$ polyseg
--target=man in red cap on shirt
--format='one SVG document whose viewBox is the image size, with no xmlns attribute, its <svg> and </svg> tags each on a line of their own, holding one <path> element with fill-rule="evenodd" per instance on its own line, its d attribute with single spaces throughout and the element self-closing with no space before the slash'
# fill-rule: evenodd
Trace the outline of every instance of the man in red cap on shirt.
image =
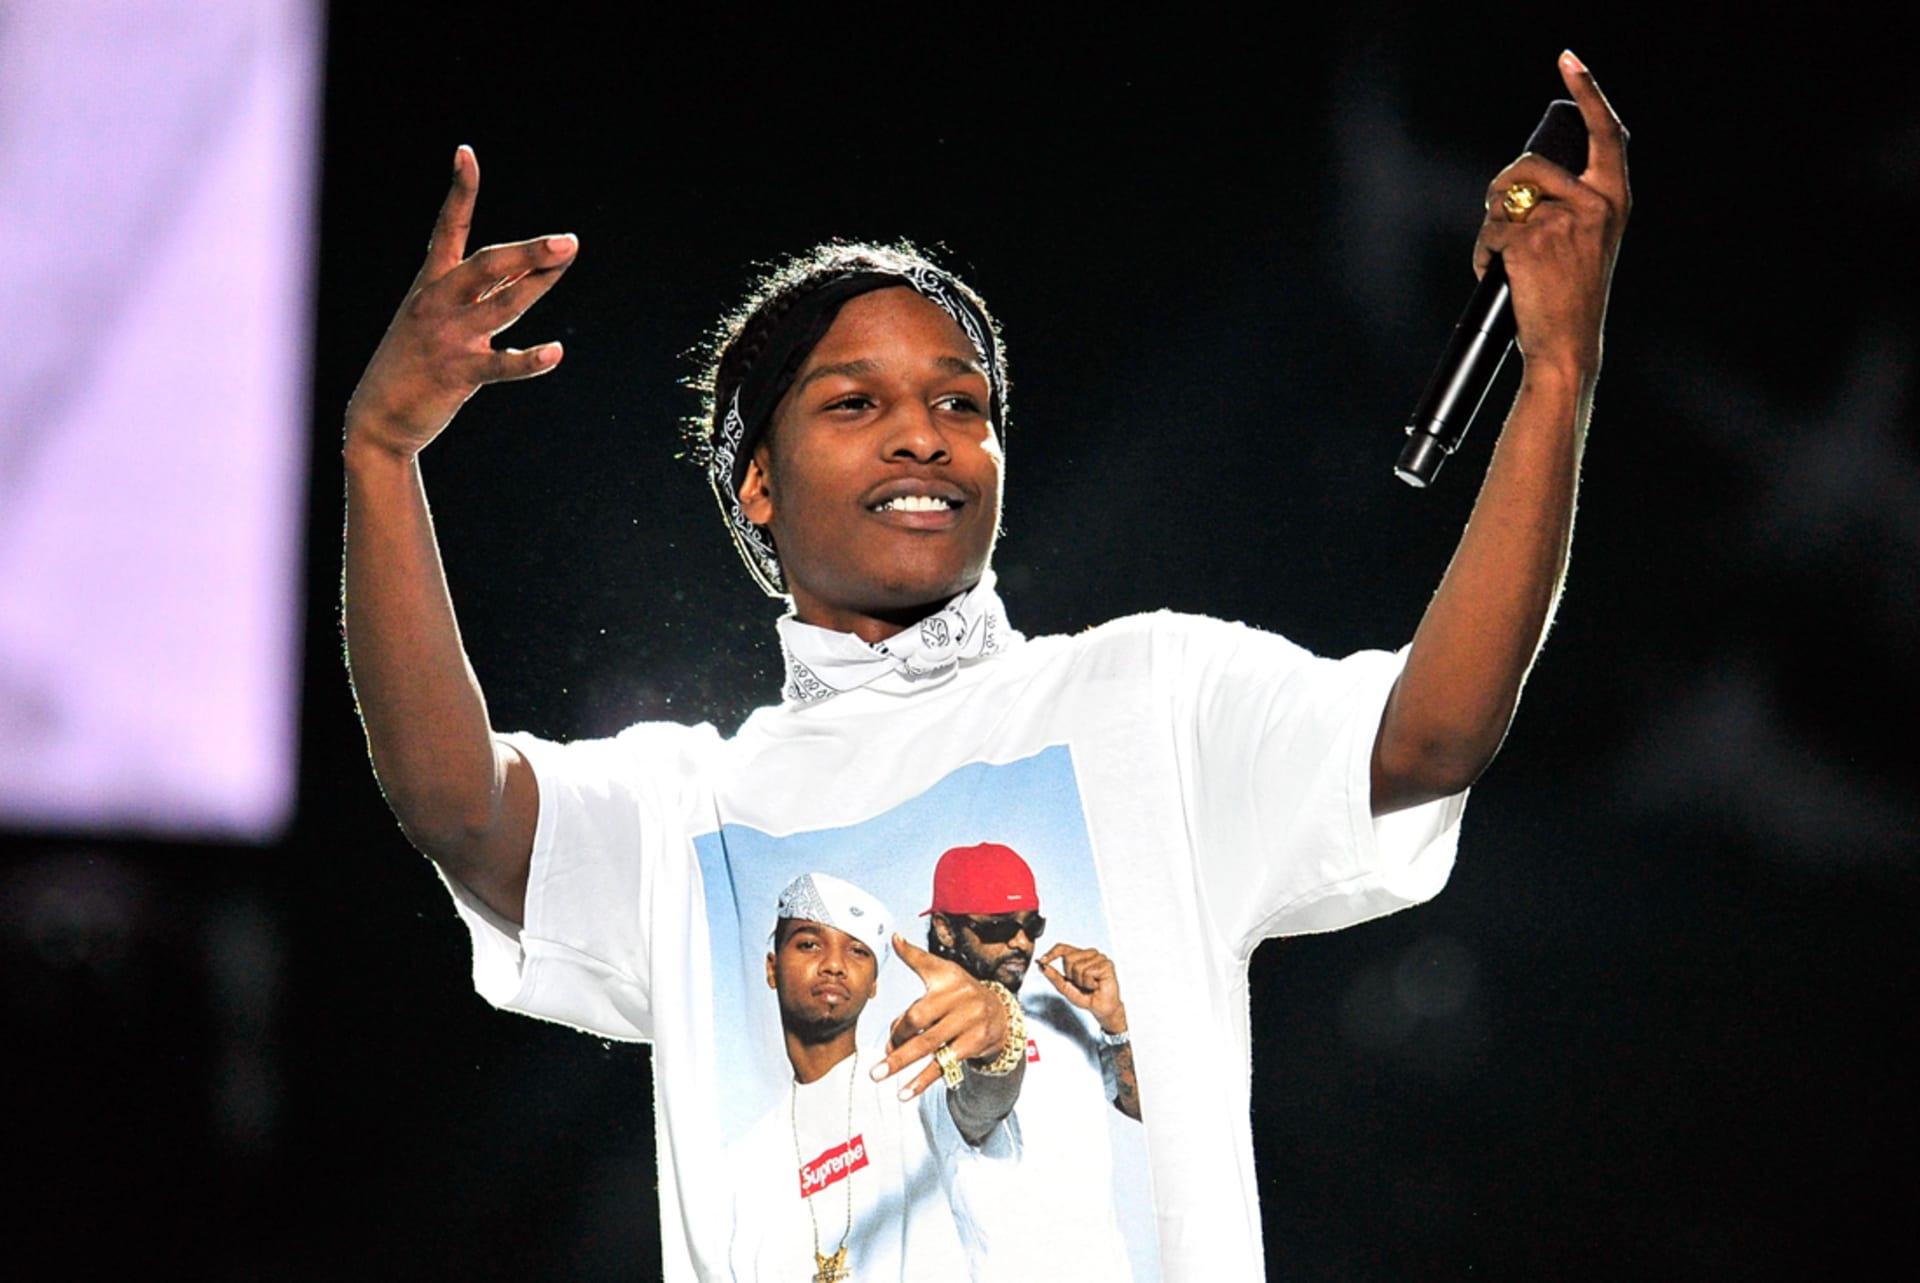
<svg viewBox="0 0 1920 1283">
<path fill-rule="evenodd" d="M 1045 925 L 1031 868 L 1018 853 L 999 843 L 984 843 L 945 851 L 936 867 L 928 937 L 931 952 L 965 966 L 978 979 L 996 981 L 1018 994 Z M 1103 1075 L 1110 1083 L 1110 1098 L 1117 1109 L 1136 1121 L 1142 1116 L 1125 1011 L 1112 961 L 1101 951 L 1056 942 L 1040 960 L 1040 972 L 1069 1004 L 1092 1015 L 1099 1028 Z M 1036 1046 L 1030 1038 L 1030 1059 Z"/>
<path fill-rule="evenodd" d="M 1109 1186 L 1113 1154 L 1102 1096 L 1130 1120 L 1140 1120 L 1141 1108 L 1125 1009 L 1113 962 L 1101 951 L 1060 942 L 1039 958 L 1039 971 L 1055 992 L 1020 995 L 1028 1037 L 1026 1080 L 1011 1122 L 1018 1138 L 1020 1180 L 988 1176 L 968 1189 L 964 1169 L 950 1193 L 957 1215 L 980 1224 L 994 1258 L 1049 1262 L 1041 1276 L 1063 1278 L 1131 1278 L 1124 1245 L 1109 1199 L 1088 1200 L 1105 1205 L 1106 1213 L 1065 1218 L 1044 1216 L 1022 1192 L 1066 1188 L 1055 1180 L 1072 1180 L 1074 1188 L 1094 1192 Z M 987 842 L 947 850 L 936 864 L 928 932 L 928 950 L 1018 994 L 1047 926 L 1031 867 L 1021 855 L 1003 844 Z"/>
</svg>

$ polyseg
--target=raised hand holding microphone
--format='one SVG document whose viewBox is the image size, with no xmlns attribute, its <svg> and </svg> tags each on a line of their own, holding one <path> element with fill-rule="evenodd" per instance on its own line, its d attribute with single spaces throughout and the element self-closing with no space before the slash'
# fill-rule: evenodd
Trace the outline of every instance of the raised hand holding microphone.
<svg viewBox="0 0 1920 1283">
<path fill-rule="evenodd" d="M 1499 251 L 1490 249 L 1484 230 L 1476 249 L 1476 268 L 1482 276 L 1406 428 L 1409 439 L 1396 465 L 1396 475 L 1413 487 L 1430 485 L 1448 456 L 1458 448 L 1514 341 L 1516 330 L 1509 280 Z M 1569 100 L 1554 101 L 1529 139 L 1523 156 L 1490 186 L 1487 207 L 1489 222 L 1526 223 L 1545 201 L 1568 199 L 1572 190 L 1564 181 L 1588 170 L 1589 136 L 1581 105 Z M 1623 166 L 1619 173 L 1620 222 L 1624 224 L 1626 188 Z M 1549 184 L 1532 180 L 1544 172 L 1560 180 Z M 1551 162 L 1546 168 L 1523 165 L 1528 159 Z M 1616 119 L 1610 121 L 1622 141 L 1625 136 Z"/>
<path fill-rule="evenodd" d="M 1379 726 L 1372 757 L 1372 810 L 1377 816 L 1454 793 L 1476 781 L 1500 747 L 1559 597 L 1569 554 L 1581 463 L 1600 360 L 1601 334 L 1613 269 L 1629 208 L 1625 131 L 1585 65 L 1569 51 L 1559 58 L 1559 71 L 1580 111 L 1588 137 L 1585 164 L 1578 175 L 1535 154 L 1524 155 L 1494 177 L 1475 253 L 1483 274 L 1499 254 L 1508 278 L 1514 322 L 1525 363 L 1520 390 L 1499 436 L 1475 505 L 1440 586 L 1424 613 Z M 1520 222 L 1505 208 L 1509 190 L 1524 183 L 1536 197 Z"/>
</svg>

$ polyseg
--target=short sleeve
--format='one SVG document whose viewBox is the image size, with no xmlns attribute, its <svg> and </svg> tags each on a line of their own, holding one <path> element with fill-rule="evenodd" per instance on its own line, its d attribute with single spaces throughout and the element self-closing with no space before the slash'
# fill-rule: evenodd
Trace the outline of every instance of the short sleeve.
<svg viewBox="0 0 1920 1283">
<path fill-rule="evenodd" d="M 710 728 L 648 723 L 609 739 L 557 744 L 519 733 L 500 737 L 527 760 L 537 781 L 539 801 L 523 927 L 517 927 L 492 912 L 456 881 L 447 884 L 472 939 L 474 987 L 491 1004 L 614 1038 L 640 1041 L 651 1038 L 654 923 L 666 897 L 685 896 L 693 868 L 688 820 L 705 750 L 719 741 Z"/>
<path fill-rule="evenodd" d="M 1265 937 L 1337 929 L 1427 900 L 1443 887 L 1451 870 L 1466 792 L 1376 819 L 1371 813 L 1371 750 L 1388 695 L 1402 667 L 1405 654 L 1366 650 L 1336 661 L 1318 657 L 1284 638 L 1235 624 L 1199 621 L 1162 649 L 1172 665 L 1183 790 L 1197 849 L 1202 893 L 1217 925 L 1244 957 Z"/>
</svg>

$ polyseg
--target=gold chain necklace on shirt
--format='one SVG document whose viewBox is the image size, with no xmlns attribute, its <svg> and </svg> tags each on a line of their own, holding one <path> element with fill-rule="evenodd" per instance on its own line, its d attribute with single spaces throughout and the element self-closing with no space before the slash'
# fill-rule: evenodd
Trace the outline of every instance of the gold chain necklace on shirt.
<svg viewBox="0 0 1920 1283">
<path fill-rule="evenodd" d="M 852 1176 L 850 1172 L 841 1179 L 846 1188 L 846 1204 L 843 1231 L 836 1251 L 831 1257 L 820 1252 L 820 1237 L 817 1212 L 809 1196 L 806 1200 L 813 1231 L 813 1252 L 816 1265 L 812 1283 L 851 1283 L 852 1275 L 847 1259 L 852 1217 Z M 797 1164 L 804 1166 L 805 1161 L 799 1138 L 797 1116 L 797 1098 L 798 1080 L 793 1079 L 790 1097 L 790 1118 Z M 857 1079 L 858 1053 L 856 1048 L 850 1070 L 846 1130 L 846 1139 L 851 1140 L 854 1086 Z"/>
</svg>

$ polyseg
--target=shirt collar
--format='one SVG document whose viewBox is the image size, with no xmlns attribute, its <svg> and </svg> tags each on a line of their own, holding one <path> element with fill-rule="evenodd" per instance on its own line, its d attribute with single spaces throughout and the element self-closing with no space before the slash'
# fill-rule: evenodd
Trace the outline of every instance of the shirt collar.
<svg viewBox="0 0 1920 1283">
<path fill-rule="evenodd" d="M 1001 653 L 1024 638 L 1006 622 L 1004 608 L 995 591 L 993 571 L 987 569 L 978 583 L 923 620 L 876 645 L 851 635 L 803 623 L 790 613 L 776 622 L 785 669 L 783 699 L 807 705 L 896 675 L 908 690 L 938 686 L 955 676 L 963 662 Z"/>
</svg>

